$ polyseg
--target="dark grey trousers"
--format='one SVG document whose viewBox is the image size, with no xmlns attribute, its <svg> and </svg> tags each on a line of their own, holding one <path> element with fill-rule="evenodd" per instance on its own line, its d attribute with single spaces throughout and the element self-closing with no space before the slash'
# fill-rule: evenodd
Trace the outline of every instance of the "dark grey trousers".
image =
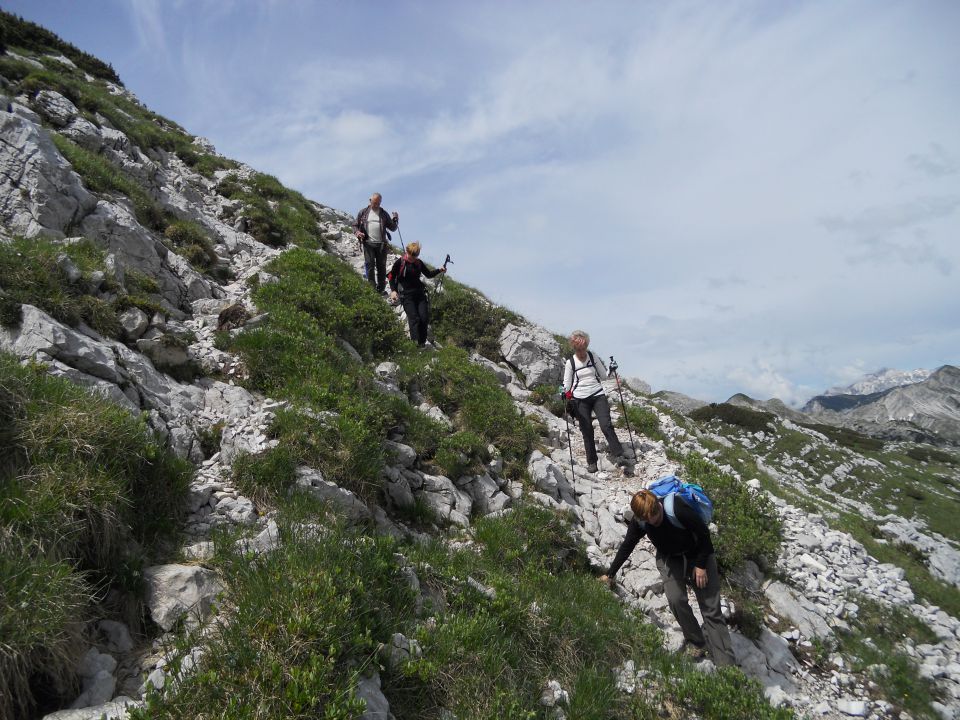
<svg viewBox="0 0 960 720">
<path fill-rule="evenodd" d="M 401 296 L 401 302 L 407 317 L 409 327 L 410 337 L 421 347 L 425 345 L 428 335 L 429 311 L 429 302 L 426 293 L 418 293 L 411 296 Z"/>
<path fill-rule="evenodd" d="M 595 414 L 602 432 L 607 440 L 610 453 L 615 456 L 621 455 L 624 451 L 612 425 L 608 400 L 604 393 L 600 393 L 589 398 L 581 399 L 575 399 L 578 423 L 583 437 L 587 462 L 591 464 L 597 464 L 597 453 L 591 414 Z"/>
<path fill-rule="evenodd" d="M 715 555 L 710 554 L 707 566 L 708 582 L 705 588 L 697 588 L 693 579 L 693 564 L 682 555 L 672 556 L 657 555 L 656 564 L 663 580 L 669 606 L 687 641 L 701 647 L 705 644 L 715 665 L 720 666 L 735 664 L 730 638 L 720 607 L 720 580 Z M 704 622 L 703 629 L 699 624 L 688 601 L 687 586 L 688 581 L 694 590 Z"/>
<path fill-rule="evenodd" d="M 376 246 L 364 241 L 363 248 L 366 275 L 368 282 L 379 292 L 384 292 L 386 284 L 386 273 L 387 243 L 382 243 Z"/>
</svg>

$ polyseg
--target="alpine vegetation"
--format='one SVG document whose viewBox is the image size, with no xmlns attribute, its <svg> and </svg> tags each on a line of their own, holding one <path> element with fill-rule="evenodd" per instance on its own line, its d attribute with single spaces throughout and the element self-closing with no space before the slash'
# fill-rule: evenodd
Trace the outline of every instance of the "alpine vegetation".
<svg viewBox="0 0 960 720">
<path fill-rule="evenodd" d="M 428 323 L 406 321 L 423 303 L 390 304 L 382 292 L 412 278 L 380 277 L 356 242 L 358 225 L 379 237 L 388 269 L 399 255 L 374 226 L 287 189 L 277 179 L 218 154 L 212 143 L 145 109 L 109 67 L 32 24 L 2 12 L 0 135 L 0 627 L 0 718 L 628 718 L 955 717 L 960 708 L 960 540 L 953 517 L 960 492 L 960 455 L 940 413 L 936 422 L 867 434 L 869 419 L 795 413 L 740 397 L 716 406 L 632 389 L 588 362 L 592 354 L 455 281 L 456 268 L 417 267 Z M 911 390 L 933 414 L 948 406 L 953 369 L 942 369 Z M 700 488 L 651 495 L 639 513 L 630 500 L 668 475 Z M 617 553 L 642 520 L 651 541 Z M 697 643 L 701 622 L 723 642 Z M 384 227 L 399 227 L 399 217 L 377 213 Z M 713 515 L 690 515 L 708 499 Z M 681 543 L 673 553 L 659 532 Z"/>
</svg>

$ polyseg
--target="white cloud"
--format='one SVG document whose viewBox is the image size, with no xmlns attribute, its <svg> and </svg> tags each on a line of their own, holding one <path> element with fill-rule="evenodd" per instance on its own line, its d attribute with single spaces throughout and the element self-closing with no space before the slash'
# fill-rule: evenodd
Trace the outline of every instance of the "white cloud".
<svg viewBox="0 0 960 720">
<path fill-rule="evenodd" d="M 378 5 L 375 14 L 391 26 L 390 34 L 373 47 L 355 39 L 357 20 L 374 14 L 364 5 L 180 3 L 172 6 L 133 2 L 137 34 L 145 48 L 183 41 L 182 79 L 158 78 L 192 115 L 172 116 L 228 153 L 277 176 L 320 201 L 354 211 L 375 188 L 403 215 L 406 233 L 456 257 L 454 275 L 557 331 L 585 326 L 602 350 L 616 354 L 626 374 L 716 401 L 738 391 L 790 400 L 851 379 L 854 370 L 955 361 L 960 355 L 956 324 L 960 303 L 952 279 L 960 262 L 960 170 L 955 125 L 960 106 L 952 71 L 960 62 L 960 45 L 951 41 L 960 5 L 877 3 L 611 3 L 548 2 L 476 4 Z"/>
</svg>

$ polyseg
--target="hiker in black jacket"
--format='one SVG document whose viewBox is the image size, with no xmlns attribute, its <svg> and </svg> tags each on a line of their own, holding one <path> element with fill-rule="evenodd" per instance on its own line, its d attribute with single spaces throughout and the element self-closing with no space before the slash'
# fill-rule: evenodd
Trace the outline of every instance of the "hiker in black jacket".
<svg viewBox="0 0 960 720">
<path fill-rule="evenodd" d="M 420 275 L 430 278 L 447 271 L 443 266 L 430 271 L 419 258 L 421 247 L 419 242 L 412 242 L 406 245 L 406 253 L 395 261 L 388 276 L 391 290 L 390 299 L 395 303 L 399 297 L 407 317 L 411 339 L 417 342 L 421 348 L 426 344 L 429 319 L 429 304 L 425 287 Z"/>
<path fill-rule="evenodd" d="M 695 657 L 702 657 L 704 648 L 708 649 L 713 662 L 718 666 L 735 664 L 730 638 L 720 607 L 720 579 L 710 533 L 699 514 L 678 495 L 673 498 L 674 517 L 680 528 L 666 516 L 662 500 L 646 488 L 634 494 L 630 505 L 635 517 L 630 521 L 626 535 L 606 575 L 599 579 L 612 583 L 613 578 L 644 535 L 648 536 L 656 549 L 656 565 L 661 575 L 670 608 L 683 633 L 688 652 Z M 688 602 L 687 583 L 692 584 L 704 622 L 702 629 Z"/>
</svg>

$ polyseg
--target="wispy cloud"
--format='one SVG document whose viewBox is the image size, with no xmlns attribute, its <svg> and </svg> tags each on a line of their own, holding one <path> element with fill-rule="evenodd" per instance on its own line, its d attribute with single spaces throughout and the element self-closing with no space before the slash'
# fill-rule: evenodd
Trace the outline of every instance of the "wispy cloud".
<svg viewBox="0 0 960 720">
<path fill-rule="evenodd" d="M 165 59 L 169 51 L 160 0 L 138 0 L 125 5 L 133 22 L 134 30 L 142 50 L 146 53 L 158 54 L 160 59 Z"/>
</svg>

